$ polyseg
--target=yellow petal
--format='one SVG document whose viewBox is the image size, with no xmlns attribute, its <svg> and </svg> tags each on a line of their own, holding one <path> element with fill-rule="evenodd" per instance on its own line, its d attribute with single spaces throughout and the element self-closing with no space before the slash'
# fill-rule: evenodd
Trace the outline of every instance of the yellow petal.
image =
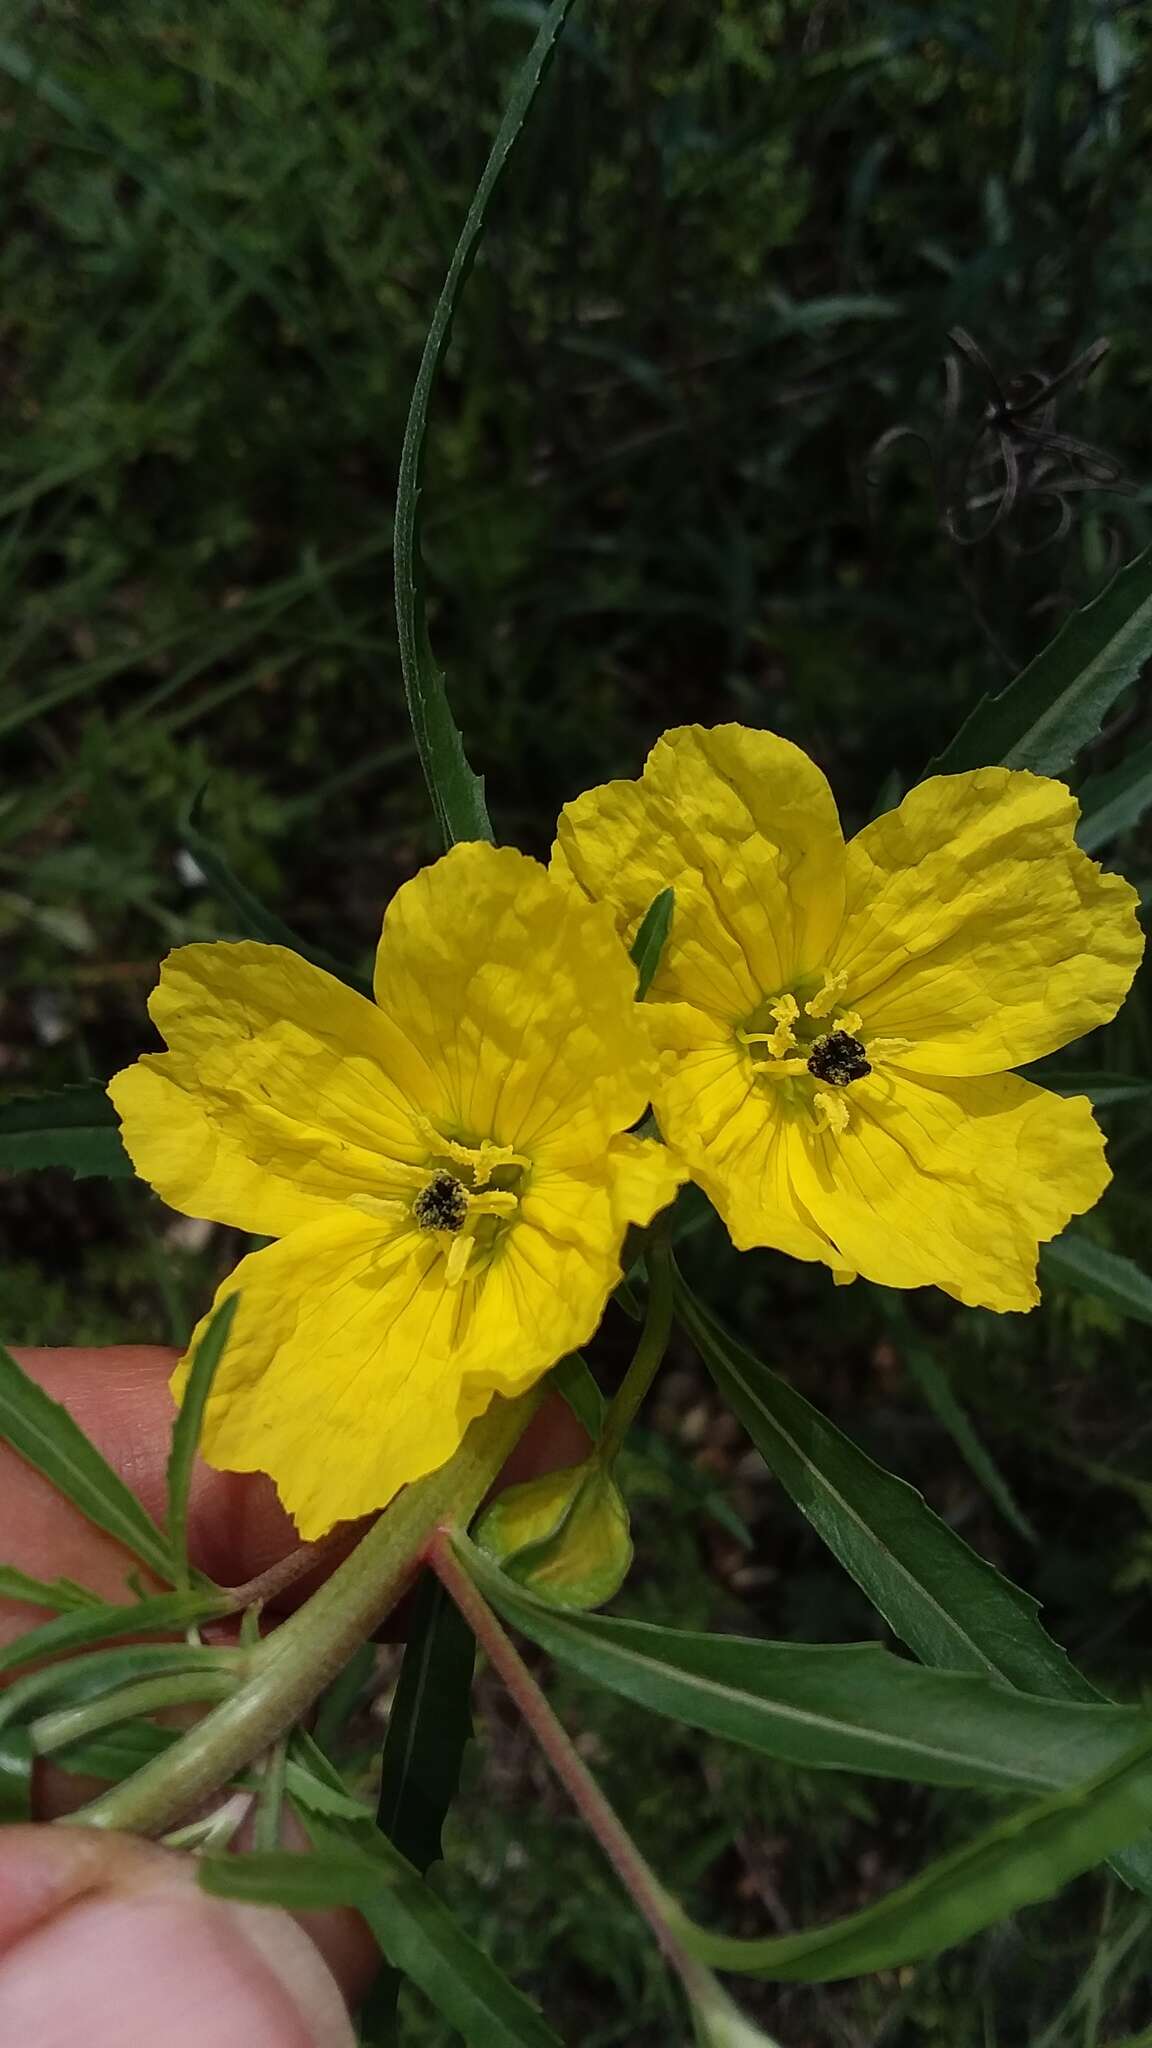
<svg viewBox="0 0 1152 2048">
<path fill-rule="evenodd" d="M 693 725 L 668 731 L 652 750 L 639 783 L 615 782 L 593 789 L 565 807 L 558 824 L 552 869 L 590 897 L 610 903 L 627 944 L 656 893 L 670 885 L 677 892 L 671 929 L 651 991 L 655 1000 L 686 1000 L 715 1016 L 732 1020 L 746 1015 L 765 997 L 818 970 L 840 922 L 844 887 L 844 848 L 834 801 L 823 774 L 802 751 L 774 734 L 728 725 L 708 729 Z"/>
<path fill-rule="evenodd" d="M 344 1210 L 331 1213 L 243 1260 L 218 1291 L 217 1301 L 240 1292 L 235 1322 L 207 1407 L 202 1443 L 208 1462 L 223 1469 L 268 1472 L 305 1539 L 320 1535 L 335 1522 L 381 1508 L 401 1486 L 444 1463 L 494 1392 L 518 1394 L 594 1333 L 620 1274 L 619 1255 L 624 1226 L 616 1211 L 611 1169 L 605 1162 L 584 1176 L 540 1170 L 519 1213 L 488 1257 L 478 1253 L 454 1284 L 449 1284 L 443 1247 L 434 1235 Z M 186 1378 L 186 1361 L 173 1380 L 178 1395 Z"/>
<path fill-rule="evenodd" d="M 852 1008 L 861 1012 L 866 1033 L 905 1037 L 913 1044 L 898 1056 L 901 1066 L 923 1074 L 984 1075 L 1038 1058 L 1112 1017 L 1123 998 L 1143 951 L 1135 892 L 1120 877 L 1105 873 L 1074 845 L 1077 804 L 1063 784 L 1023 772 L 989 768 L 962 775 L 932 778 L 912 791 L 897 809 L 868 825 L 848 846 L 848 909 L 831 964 L 845 974 Z"/>
<path fill-rule="evenodd" d="M 353 1193 L 390 1194 L 409 1185 L 397 1162 L 423 1160 L 428 1147 L 413 1123 L 413 1109 L 435 1102 L 434 1081 L 419 1054 L 369 1001 L 285 948 L 245 942 L 190 945 L 170 954 L 148 1007 L 171 1052 L 146 1056 L 114 1078 L 108 1090 L 121 1118 L 124 1143 L 137 1169 L 173 1208 L 261 1233 L 278 1234 L 324 1215 Z"/>
<path fill-rule="evenodd" d="M 612 1140 L 607 1157 L 610 1192 L 614 1216 L 622 1227 L 630 1224 L 645 1225 L 674 1199 L 676 1193 L 687 1177 L 687 1168 L 666 1146 L 656 1141 L 622 1134 Z"/>
<path fill-rule="evenodd" d="M 536 1161 L 574 1165 L 600 1158 L 610 1138 L 640 1118 L 648 1102 L 653 1057 L 634 1002 L 635 975 L 607 910 L 562 887 L 537 862 L 512 849 L 467 842 L 402 887 L 386 913 L 375 973 L 376 1000 L 435 1074 L 438 1126 L 470 1143 L 483 1137 L 531 1154 Z"/>
<path fill-rule="evenodd" d="M 1028 1310 L 1039 1298 L 1035 1280 L 1038 1247 L 1096 1201 L 1109 1180 L 1102 1137 L 1085 1097 L 1061 1099 L 1013 1075 L 953 1080 L 874 1075 L 847 1090 L 851 1118 L 844 1133 L 815 1132 L 810 1122 L 796 1118 L 787 1128 L 788 1172 L 798 1200 L 839 1250 L 841 1262 L 873 1280 L 893 1287 L 938 1286 L 962 1302 L 1002 1310 Z"/>
<path fill-rule="evenodd" d="M 772 1247 L 804 1260 L 833 1260 L 834 1248 L 797 1199 L 788 1174 L 786 1141 L 787 1101 L 778 1084 L 757 1082 L 753 1063 L 728 1028 L 684 1003 L 645 1006 L 653 1041 L 664 1053 L 654 1091 L 656 1117 L 666 1142 L 719 1211 L 737 1248 Z"/>
</svg>

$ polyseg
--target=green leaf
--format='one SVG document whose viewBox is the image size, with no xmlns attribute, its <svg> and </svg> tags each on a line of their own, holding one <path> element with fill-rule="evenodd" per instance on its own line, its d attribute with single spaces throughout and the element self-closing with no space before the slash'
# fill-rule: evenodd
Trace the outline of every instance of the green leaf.
<svg viewBox="0 0 1152 2048">
<path fill-rule="evenodd" d="M 433 1574 L 424 1572 L 417 1591 L 402 1667 L 390 1714 L 383 1754 L 377 1819 L 380 1830 L 422 1875 L 441 1857 L 443 1823 L 457 1791 L 464 1749 L 472 1734 L 471 1694 L 476 1650 L 471 1632 Z"/>
<path fill-rule="evenodd" d="M 442 1827 L 458 1789 L 465 1748 L 473 1732 L 471 1701 L 476 1649 L 472 1633 L 434 1574 L 425 1571 L 418 1585 L 401 1671 L 390 1713 L 382 1758 L 377 1820 L 379 1830 L 422 1876 L 442 1857 Z M 393 2026 L 402 1976 L 390 1966 L 380 1973 L 365 2002 L 364 2022 L 367 2039 L 386 2039 Z"/>
<path fill-rule="evenodd" d="M 22 1723 L 48 1703 L 70 1705 L 95 1699 L 138 1680 L 200 1670 L 205 1663 L 233 1653 L 205 1649 L 185 1643 L 133 1643 L 119 1648 L 99 1650 L 22 1675 L 0 1692 L 0 1728 Z"/>
<path fill-rule="evenodd" d="M 1059 775 L 1098 732 L 1104 717 L 1124 689 L 1136 681 L 1152 653 L 1152 547 L 1123 569 L 1094 601 L 1067 620 L 1054 639 L 1002 693 L 979 704 L 949 746 L 930 766 L 931 773 L 952 773 L 998 763 L 1047 775 Z"/>
<path fill-rule="evenodd" d="M 692 1295 L 678 1275 L 676 1306 L 719 1388 L 778 1478 L 824 1541 L 898 1635 L 923 1662 L 945 1669 L 978 1672 L 1040 1695 L 1094 1700 L 1100 1697 L 1040 1626 L 1037 1603 L 986 1563 L 929 1509 L 917 1491 L 873 1462 L 787 1384 L 738 1343 Z"/>
<path fill-rule="evenodd" d="M 141 1636 L 162 1632 L 169 1633 L 224 1614 L 231 1605 L 227 1595 L 184 1591 L 141 1600 L 129 1605 L 87 1605 L 74 1612 L 65 1613 L 0 1648 L 0 1674 L 49 1657 L 75 1651 L 116 1637 Z"/>
<path fill-rule="evenodd" d="M 673 888 L 667 887 L 653 899 L 638 929 L 630 951 L 630 956 L 638 971 L 636 999 L 641 1001 L 646 995 L 657 970 L 671 928 L 674 910 L 675 893 Z"/>
<path fill-rule="evenodd" d="M 240 1295 L 234 1292 L 215 1310 L 194 1352 L 173 1431 L 167 1469 L 167 1535 L 177 1582 L 182 1588 L 190 1585 L 192 1577 L 187 1554 L 187 1514 L 192 1470 L 201 1435 L 204 1412 L 216 1372 L 228 1340 Z"/>
<path fill-rule="evenodd" d="M 200 1882 L 214 1895 L 286 1905 L 296 1910 L 344 1904 L 359 1908 L 389 1962 L 423 1991 L 445 2019 L 474 2048 L 562 2048 L 541 2016 L 458 1924 L 414 1869 L 377 1831 L 333 1829 L 310 1818 L 307 1826 L 315 1847 L 311 1855 L 270 1854 L 202 1858 L 199 1867 Z"/>
<path fill-rule="evenodd" d="M 474 195 L 431 322 L 416 380 L 405 430 L 398 477 L 394 537 L 395 598 L 399 647 L 409 714 L 423 770 L 446 844 L 469 839 L 492 840 L 493 834 L 484 799 L 483 782 L 471 770 L 428 639 L 421 575 L 419 523 L 423 455 L 431 391 L 448 341 L 457 300 L 474 259 L 490 203 L 538 89 L 572 0 L 552 0 L 513 88 L 487 162 Z"/>
<path fill-rule="evenodd" d="M 457 1539 L 464 1562 L 495 1608 L 557 1661 L 645 1708 L 774 1759 L 809 1768 L 851 1771 L 910 1782 L 996 1791 L 1063 1789 L 1124 1757 L 1152 1726 L 1142 1709 L 1041 1700 L 987 1679 L 929 1669 L 896 1656 L 876 1644 L 812 1645 L 685 1632 L 628 1620 L 560 1612 L 497 1569 L 473 1545 Z"/>
<path fill-rule="evenodd" d="M 1039 1902 L 1131 1841 L 1152 1823 L 1152 1735 L 1148 1735 L 1127 1755 L 1087 1781 L 1026 1808 L 988 1830 L 870 1908 L 811 1931 L 758 1942 L 711 1934 L 678 1917 L 675 1926 L 686 1947 L 710 1966 L 778 1980 L 824 1982 L 903 1965 L 940 1952 L 1026 1906 Z"/>
<path fill-rule="evenodd" d="M 0 1105 L 0 1170 L 16 1172 L 48 1168 L 67 1168 L 77 1177 L 133 1178 L 134 1169 L 120 1139 L 117 1115 L 102 1083 L 84 1083 L 42 1096 L 9 1098 Z"/>
<path fill-rule="evenodd" d="M 1084 851 L 1094 854 L 1138 823 L 1152 804 L 1152 747 L 1151 743 L 1134 752 L 1111 772 L 1087 778 L 1078 793 L 1081 817 L 1076 836 Z"/>
<path fill-rule="evenodd" d="M 722 1392 L 778 1478 L 821 1537 L 897 1634 L 922 1662 L 945 1669 L 979 1672 L 1041 1697 L 1099 1702 L 1102 1697 L 1040 1626 L 1038 1604 L 975 1553 L 933 1513 L 916 1490 L 880 1467 L 725 1331 L 676 1274 L 676 1301 L 680 1316 Z M 1139 1844 L 1116 1860 L 1125 1880 L 1152 1895 L 1152 1845 Z"/>
<path fill-rule="evenodd" d="M 211 886 L 237 915 L 243 936 L 286 948 L 370 999 L 373 994 L 371 981 L 323 950 L 310 944 L 267 908 L 238 878 L 199 826 L 204 796 L 202 791 L 194 802 L 188 820 L 181 830 L 181 838 Z"/>
<path fill-rule="evenodd" d="M 1086 1095 L 1098 1110 L 1131 1101 L 1152 1101 L 1152 1081 L 1136 1075 L 1117 1074 L 1088 1070 L 1037 1067 L 1024 1070 L 1024 1077 L 1063 1096 Z"/>
<path fill-rule="evenodd" d="M 105 1604 L 101 1596 L 71 1580 L 63 1578 L 48 1582 L 31 1577 L 10 1566 L 0 1566 L 0 1598 L 11 1599 L 64 1612 L 82 1608 L 100 1608 Z"/>
<path fill-rule="evenodd" d="M 27 1730 L 8 1727 L 0 1737 L 0 1825 L 31 1820 L 32 1775 L 34 1759 Z"/>
<path fill-rule="evenodd" d="M 572 1353 L 558 1362 L 549 1375 L 549 1383 L 564 1399 L 593 1442 L 598 1441 L 603 1428 L 606 1411 L 605 1399 L 584 1357 L 579 1353 Z"/>
<path fill-rule="evenodd" d="M 172 1559 L 164 1538 L 138 1500 L 60 1403 L 53 1401 L 0 1344 L 0 1437 L 40 1472 L 92 1523 L 111 1535 L 169 1584 L 173 1579 Z"/>
<path fill-rule="evenodd" d="M 1040 1249 L 1040 1271 L 1043 1276 L 1073 1284 L 1129 1317 L 1144 1323 L 1152 1323 L 1152 1281 L 1131 1259 L 1104 1249 L 1090 1238 L 1072 1229 Z"/>
</svg>

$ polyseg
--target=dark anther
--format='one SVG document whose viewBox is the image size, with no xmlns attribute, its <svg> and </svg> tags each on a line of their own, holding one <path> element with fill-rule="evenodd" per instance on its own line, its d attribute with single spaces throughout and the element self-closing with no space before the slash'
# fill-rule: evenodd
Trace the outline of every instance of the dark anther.
<svg viewBox="0 0 1152 2048">
<path fill-rule="evenodd" d="M 420 1229 L 431 1231 L 438 1230 L 457 1232 L 463 1227 L 468 1211 L 468 1201 L 465 1189 L 451 1174 L 443 1171 L 436 1174 L 415 1199 L 412 1213 Z"/>
<path fill-rule="evenodd" d="M 863 1046 L 857 1039 L 844 1031 L 838 1030 L 820 1037 L 814 1044 L 807 1062 L 808 1070 L 817 1080 L 837 1086 L 844 1086 L 869 1074 L 872 1070 Z"/>
</svg>

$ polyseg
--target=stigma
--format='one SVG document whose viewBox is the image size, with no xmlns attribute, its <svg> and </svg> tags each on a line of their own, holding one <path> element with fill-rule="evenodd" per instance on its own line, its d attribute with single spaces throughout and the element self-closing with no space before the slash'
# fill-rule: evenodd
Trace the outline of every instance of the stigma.
<svg viewBox="0 0 1152 2048">
<path fill-rule="evenodd" d="M 806 1062 L 808 1071 L 817 1080 L 836 1087 L 843 1087 L 870 1074 L 872 1066 L 859 1039 L 842 1029 L 836 1029 L 816 1039 Z"/>
<path fill-rule="evenodd" d="M 412 1215 L 418 1227 L 425 1231 L 445 1231 L 455 1233 L 462 1229 L 468 1216 L 469 1204 L 468 1194 L 461 1182 L 448 1172 L 439 1170 L 416 1197 L 412 1205 Z"/>
</svg>

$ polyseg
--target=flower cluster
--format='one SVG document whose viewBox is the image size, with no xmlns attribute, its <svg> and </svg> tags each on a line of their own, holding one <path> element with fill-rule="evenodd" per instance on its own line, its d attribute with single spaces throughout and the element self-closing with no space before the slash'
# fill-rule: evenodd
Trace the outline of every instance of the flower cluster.
<svg viewBox="0 0 1152 2048">
<path fill-rule="evenodd" d="M 493 1395 L 518 1393 L 594 1332 L 617 1280 L 627 1225 L 648 1223 L 689 1175 L 710 1197 L 738 1247 L 766 1246 L 898 1288 L 935 1284 L 965 1303 L 1020 1310 L 1035 1303 L 1037 1247 L 1098 1198 L 1109 1176 L 1089 1101 L 1057 1096 L 1012 1073 L 1114 1015 L 1143 950 L 1132 890 L 1077 849 L 1075 801 L 1060 783 L 1000 768 L 929 780 L 846 844 L 826 778 L 802 752 L 777 736 L 732 725 L 667 732 L 639 778 L 591 789 L 562 812 L 549 872 L 515 850 L 463 844 L 400 889 L 384 917 L 371 1002 L 285 949 L 257 944 L 190 945 L 169 956 L 150 1010 L 170 1050 L 143 1057 L 110 1085 L 135 1166 L 173 1207 L 276 1239 L 242 1260 L 220 1291 L 240 1295 L 233 1332 L 205 1414 L 204 1450 L 215 1465 L 269 1471 L 305 1537 L 384 1503 L 400 1486 L 443 1463 Z M 672 928 L 644 1003 L 627 950 L 652 899 L 674 889 Z M 651 1104 L 660 1137 L 633 1134 Z"/>
</svg>

